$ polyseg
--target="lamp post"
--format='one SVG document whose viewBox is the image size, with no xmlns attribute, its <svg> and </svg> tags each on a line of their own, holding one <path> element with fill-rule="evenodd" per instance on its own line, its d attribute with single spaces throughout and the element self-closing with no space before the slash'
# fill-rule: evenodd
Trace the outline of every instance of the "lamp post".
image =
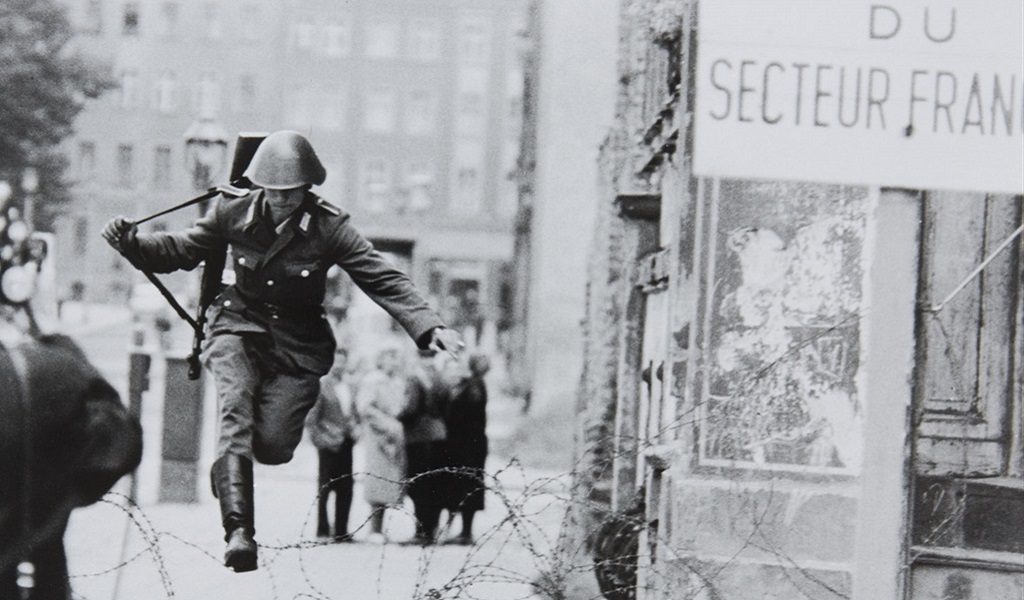
<svg viewBox="0 0 1024 600">
<path fill-rule="evenodd" d="M 225 167 L 229 139 L 223 126 L 211 116 L 202 116 L 191 124 L 184 134 L 186 165 L 191 174 L 193 191 L 202 191 L 212 186 L 216 177 Z M 207 202 L 202 202 L 200 206 L 200 215 L 204 215 L 207 208 Z"/>
<path fill-rule="evenodd" d="M 35 206 L 35 195 L 38 190 L 39 183 L 38 172 L 34 167 L 27 167 L 22 171 L 21 188 L 25 195 L 23 209 L 25 222 L 31 229 L 35 228 L 34 218 Z"/>
<path fill-rule="evenodd" d="M 188 377 L 187 351 L 166 354 L 161 470 L 159 497 L 160 502 L 196 502 L 198 498 L 198 468 L 203 409 L 203 378 L 192 380 Z M 223 126 L 211 116 L 202 116 L 187 128 L 184 135 L 186 167 L 190 174 L 192 191 L 201 191 L 211 187 L 226 165 L 228 138 Z M 199 205 L 199 217 L 206 213 L 208 203 L 204 202 Z M 199 289 L 198 281 L 193 278 L 194 292 Z M 192 297 L 198 299 L 198 293 L 192 293 Z"/>
</svg>

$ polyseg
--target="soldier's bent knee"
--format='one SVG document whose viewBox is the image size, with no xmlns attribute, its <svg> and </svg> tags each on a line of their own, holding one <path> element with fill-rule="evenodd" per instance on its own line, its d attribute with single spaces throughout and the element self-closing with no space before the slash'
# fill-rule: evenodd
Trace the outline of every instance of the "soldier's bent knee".
<svg viewBox="0 0 1024 600">
<path fill-rule="evenodd" d="M 268 444 L 256 442 L 253 448 L 254 458 L 260 463 L 270 465 L 278 465 L 286 463 L 292 459 L 294 452 L 292 448 L 282 445 Z"/>
</svg>

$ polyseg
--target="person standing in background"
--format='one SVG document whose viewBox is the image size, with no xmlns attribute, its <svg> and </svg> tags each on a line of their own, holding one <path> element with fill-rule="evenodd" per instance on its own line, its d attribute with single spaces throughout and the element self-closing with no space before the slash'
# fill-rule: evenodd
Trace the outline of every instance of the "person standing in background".
<svg viewBox="0 0 1024 600">
<path fill-rule="evenodd" d="M 362 425 L 361 435 L 364 463 L 363 491 L 365 500 L 371 507 L 371 531 L 367 541 L 385 543 L 384 520 L 387 507 L 400 504 L 403 497 L 403 482 L 406 472 L 406 453 L 404 428 L 398 417 L 407 409 L 406 381 L 402 375 L 398 350 L 386 349 L 379 353 L 374 369 L 363 377 L 356 395 L 356 405 Z"/>
<path fill-rule="evenodd" d="M 446 438 L 444 415 L 446 411 L 450 392 L 441 375 L 441 365 L 437 362 L 448 357 L 431 350 L 420 350 L 418 362 L 407 379 L 408 408 L 400 418 L 405 426 L 406 450 L 408 461 L 406 491 L 413 503 L 416 520 L 416 534 L 405 544 L 428 545 L 435 543 L 440 514 L 446 505 L 442 490 L 446 479 L 440 471 L 443 467 L 443 444 Z"/>
<path fill-rule="evenodd" d="M 353 495 L 353 449 L 359 428 L 358 417 L 346 377 L 347 351 L 338 347 L 331 371 L 321 380 L 321 391 L 317 402 L 307 416 L 306 427 L 319 456 L 317 538 L 327 538 L 332 537 L 328 515 L 328 502 L 331 491 L 335 494 L 334 540 L 340 542 L 351 541 L 348 529 L 348 521 Z"/>
<path fill-rule="evenodd" d="M 476 512 L 484 509 L 485 488 L 484 469 L 488 453 L 488 440 L 486 434 L 487 417 L 486 412 L 488 398 L 487 387 L 484 378 L 490 368 L 490 360 L 486 355 L 476 354 L 469 359 L 469 373 L 456 383 L 446 415 L 445 422 L 447 431 L 443 459 L 444 465 L 450 469 L 445 478 L 445 494 L 450 523 L 456 513 L 460 514 L 462 530 L 460 534 L 445 542 L 462 545 L 471 545 L 473 541 L 473 521 Z"/>
</svg>

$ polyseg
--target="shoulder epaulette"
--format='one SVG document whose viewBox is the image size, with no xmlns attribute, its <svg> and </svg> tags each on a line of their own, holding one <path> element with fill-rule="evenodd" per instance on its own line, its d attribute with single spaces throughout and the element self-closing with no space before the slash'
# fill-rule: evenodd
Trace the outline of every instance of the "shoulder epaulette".
<svg viewBox="0 0 1024 600">
<path fill-rule="evenodd" d="M 323 199 L 318 197 L 316 202 L 318 207 L 333 215 L 338 216 L 342 215 L 343 211 L 338 207 Z"/>
<path fill-rule="evenodd" d="M 227 196 L 238 198 L 244 197 L 249 194 L 252 190 L 233 186 L 229 184 L 224 184 L 217 186 L 217 190 Z"/>
</svg>

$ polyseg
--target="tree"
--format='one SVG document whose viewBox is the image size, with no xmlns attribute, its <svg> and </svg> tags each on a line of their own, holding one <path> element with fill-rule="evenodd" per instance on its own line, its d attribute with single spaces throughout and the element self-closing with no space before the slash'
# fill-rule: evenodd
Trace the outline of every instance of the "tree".
<svg viewBox="0 0 1024 600">
<path fill-rule="evenodd" d="M 64 8 L 54 0 L 5 0 L 0 5 L 0 134 L 0 179 L 6 179 L 18 193 L 23 170 L 31 165 L 39 172 L 37 226 L 47 229 L 55 209 L 68 199 L 68 190 L 63 178 L 66 160 L 59 150 L 59 143 L 71 134 L 74 121 L 88 99 L 97 97 L 113 85 L 109 66 L 97 64 L 75 51 L 72 44 L 73 32 Z"/>
</svg>

